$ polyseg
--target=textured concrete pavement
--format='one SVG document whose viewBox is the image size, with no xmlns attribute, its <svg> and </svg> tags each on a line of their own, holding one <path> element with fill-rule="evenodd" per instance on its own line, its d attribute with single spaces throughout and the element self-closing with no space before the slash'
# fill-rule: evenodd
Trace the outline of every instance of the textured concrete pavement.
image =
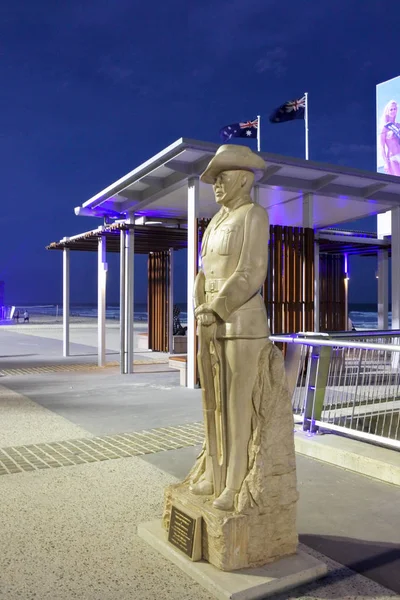
<svg viewBox="0 0 400 600">
<path fill-rule="evenodd" d="M 74 598 L 85 600 L 108 600 L 137 598 L 152 600 L 157 597 L 178 600 L 211 598 L 202 588 L 139 539 L 135 533 L 138 524 L 161 516 L 163 488 L 174 479 L 169 474 L 138 458 L 131 458 L 68 468 L 3 477 L 0 492 L 1 511 L 0 516 L 0 599 L 5 600 L 40 598 L 44 600 L 70 600 Z M 284 595 L 280 598 L 312 598 L 319 599 L 350 598 L 383 599 L 397 596 L 373 581 L 355 573 L 328 558 L 322 557 L 331 570 L 327 578 Z M 320 557 L 312 549 L 311 554 Z"/>
<path fill-rule="evenodd" d="M 166 484 L 185 475 L 200 448 L 192 447 L 134 457 L 0 476 L 0 599 L 104 600 L 139 598 L 204 599 L 210 596 L 183 573 L 160 556 L 136 536 L 136 525 L 161 516 L 163 490 Z M 99 371 L 8 376 L 0 379 L 0 447 L 75 439 L 191 422 L 201 420 L 201 398 L 198 390 L 190 391 L 179 387 L 178 373 L 139 373 L 129 376 L 119 376 L 117 368 Z M 300 497 L 298 522 L 302 540 L 316 557 L 320 551 L 330 569 L 329 577 L 285 595 L 279 598 L 327 599 L 400 598 L 400 489 L 299 455 L 297 459 Z M 37 355 L 43 358 L 50 342 L 45 336 L 38 344 Z M 21 358 L 9 351 L 7 355 L 7 364 L 18 365 Z M 13 342 L 18 348 L 29 336 L 12 333 L 21 339 Z M 6 339 L 0 329 L 1 349 Z"/>
</svg>

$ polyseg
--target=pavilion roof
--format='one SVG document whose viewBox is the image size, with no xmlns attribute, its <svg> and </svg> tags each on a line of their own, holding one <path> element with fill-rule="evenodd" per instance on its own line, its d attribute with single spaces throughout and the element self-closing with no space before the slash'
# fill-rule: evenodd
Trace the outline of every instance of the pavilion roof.
<svg viewBox="0 0 400 600">
<path fill-rule="evenodd" d="M 120 253 L 120 231 L 134 228 L 135 233 L 134 242 L 135 253 L 140 254 L 148 254 L 149 252 L 164 251 L 171 249 L 178 250 L 187 247 L 187 230 L 183 228 L 152 225 L 136 225 L 124 223 L 116 223 L 108 225 L 70 237 L 64 238 L 58 242 L 52 242 L 45 248 L 49 250 L 60 250 L 67 248 L 73 251 L 97 251 L 98 247 L 98 240 L 101 236 L 106 238 L 106 246 L 107 252 Z"/>
<path fill-rule="evenodd" d="M 322 228 L 381 213 L 400 205 L 400 178 L 382 174 L 267 153 L 260 153 L 268 166 L 260 183 L 259 201 L 268 211 L 271 223 L 275 225 L 301 226 L 303 217 L 303 198 L 305 193 L 312 193 L 314 197 L 313 219 L 315 228 Z M 75 214 L 101 217 L 124 218 L 130 213 L 161 219 L 168 218 L 187 220 L 187 180 L 200 175 L 219 146 L 215 144 L 182 138 L 101 191 L 75 209 Z M 200 218 L 211 218 L 217 210 L 212 186 L 200 182 Z"/>
<path fill-rule="evenodd" d="M 390 255 L 391 249 L 391 242 L 389 238 L 379 239 L 375 233 L 356 231 L 342 230 L 330 228 L 326 229 L 322 229 L 316 232 L 316 237 L 319 243 L 319 249 L 320 253 L 331 254 L 337 254 L 360 255 L 369 256 L 376 255 L 379 250 L 388 250 Z"/>
</svg>

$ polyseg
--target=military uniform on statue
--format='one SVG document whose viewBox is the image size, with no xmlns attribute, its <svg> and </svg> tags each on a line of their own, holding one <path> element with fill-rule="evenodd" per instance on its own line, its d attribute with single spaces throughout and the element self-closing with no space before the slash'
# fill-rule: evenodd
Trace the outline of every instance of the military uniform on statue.
<svg viewBox="0 0 400 600">
<path fill-rule="evenodd" d="M 211 221 L 203 237 L 201 251 L 201 268 L 194 284 L 194 304 L 198 336 L 198 363 L 204 408 L 205 441 L 203 450 L 187 478 L 181 483 L 167 487 L 163 521 L 165 529 L 169 527 L 172 505 L 177 505 L 202 518 L 202 557 L 222 570 L 232 570 L 261 565 L 295 553 L 297 548 L 296 515 L 297 493 L 291 400 L 288 392 L 282 353 L 270 342 L 266 310 L 260 291 L 267 275 L 268 259 L 269 222 L 266 210 L 251 200 L 252 185 L 262 174 L 265 168 L 264 160 L 245 146 L 225 145 L 220 147 L 201 177 L 202 181 L 213 185 L 216 201 L 220 208 Z"/>
</svg>

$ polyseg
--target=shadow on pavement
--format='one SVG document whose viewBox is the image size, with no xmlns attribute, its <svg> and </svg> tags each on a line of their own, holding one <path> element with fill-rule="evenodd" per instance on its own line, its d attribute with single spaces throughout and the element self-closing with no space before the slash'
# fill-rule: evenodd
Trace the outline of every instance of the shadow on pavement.
<svg viewBox="0 0 400 600">
<path fill-rule="evenodd" d="M 354 571 L 400 594 L 400 545 L 388 543 L 372 541 L 358 540 L 350 538 L 304 534 L 300 536 L 300 541 L 304 544 L 325 555 Z"/>
</svg>

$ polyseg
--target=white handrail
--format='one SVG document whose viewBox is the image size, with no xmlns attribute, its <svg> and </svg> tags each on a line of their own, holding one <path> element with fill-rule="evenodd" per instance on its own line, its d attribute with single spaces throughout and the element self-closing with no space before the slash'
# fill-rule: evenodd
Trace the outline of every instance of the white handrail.
<svg viewBox="0 0 400 600">
<path fill-rule="evenodd" d="M 371 343 L 359 342 L 347 342 L 338 339 L 334 340 L 322 338 L 316 338 L 273 335 L 269 339 L 274 342 L 290 343 L 309 346 L 322 346 L 360 349 L 369 350 L 380 350 L 394 352 L 400 352 L 400 344 L 394 344 Z"/>
</svg>

